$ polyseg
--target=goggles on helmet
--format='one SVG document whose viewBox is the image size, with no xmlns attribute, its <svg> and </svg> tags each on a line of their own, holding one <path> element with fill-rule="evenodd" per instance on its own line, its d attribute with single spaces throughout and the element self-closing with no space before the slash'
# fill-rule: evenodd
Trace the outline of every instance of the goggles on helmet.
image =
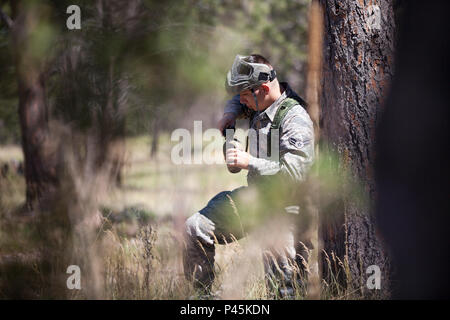
<svg viewBox="0 0 450 320">
<path fill-rule="evenodd" d="M 228 92 L 233 94 L 237 94 L 242 91 L 252 89 L 257 87 L 264 83 L 269 81 L 273 81 L 276 77 L 276 73 L 273 69 L 272 71 L 269 66 L 265 64 L 256 63 L 252 63 L 248 62 L 249 56 L 245 56 L 237 55 L 232 66 L 230 71 L 227 73 L 226 88 Z"/>
</svg>

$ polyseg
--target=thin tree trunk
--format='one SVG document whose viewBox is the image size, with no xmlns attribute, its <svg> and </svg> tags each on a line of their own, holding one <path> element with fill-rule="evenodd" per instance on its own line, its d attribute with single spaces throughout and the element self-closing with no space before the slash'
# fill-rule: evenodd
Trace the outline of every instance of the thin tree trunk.
<svg viewBox="0 0 450 320">
<path fill-rule="evenodd" d="M 45 89 L 41 74 L 31 82 L 27 83 L 23 79 L 19 79 L 19 111 L 22 136 L 22 146 L 24 155 L 26 186 L 26 203 L 29 208 L 33 208 L 36 201 L 40 201 L 44 197 L 54 192 L 58 182 L 56 174 L 55 166 L 48 142 L 49 137 L 47 117 L 47 109 L 45 101 Z"/>
<path fill-rule="evenodd" d="M 319 155 L 319 147 L 318 143 L 320 138 L 320 129 L 319 125 L 320 111 L 319 101 L 320 87 L 320 78 L 322 65 L 323 37 L 323 14 L 319 2 L 315 0 L 311 4 L 310 10 L 309 33 L 308 68 L 307 81 L 307 86 L 306 95 L 308 103 L 307 110 L 314 125 L 315 156 L 317 162 Z M 317 205 L 313 205 L 310 197 L 309 206 L 307 211 L 309 214 L 310 224 L 308 232 L 311 237 L 312 248 L 313 247 L 308 263 L 310 267 L 310 273 L 308 279 L 308 293 L 307 297 L 310 299 L 320 299 L 320 280 L 321 276 L 318 268 L 319 258 L 322 246 L 322 242 L 318 234 L 319 214 Z"/>
<path fill-rule="evenodd" d="M 152 138 L 151 149 L 150 158 L 154 159 L 156 157 L 158 150 L 158 146 L 160 129 L 158 125 L 158 122 L 156 118 L 153 120 L 152 129 Z"/>
<path fill-rule="evenodd" d="M 360 181 L 364 192 L 373 201 L 375 194 L 373 175 L 375 128 L 382 99 L 386 93 L 387 85 L 393 73 L 394 22 L 392 1 L 368 1 L 320 0 L 324 7 L 325 27 L 325 39 L 321 102 L 322 112 L 322 127 L 321 131 L 331 150 L 339 154 L 341 168 L 349 169 L 355 181 Z M 324 249 L 328 254 L 335 253 L 344 263 L 348 262 L 347 282 L 359 288 L 366 294 L 366 268 L 371 265 L 378 265 L 382 272 L 382 289 L 386 289 L 389 267 L 385 252 L 377 238 L 370 205 L 359 205 L 356 200 L 345 199 L 335 208 L 335 212 L 322 221 L 321 231 L 324 242 Z M 323 271 L 328 270 L 323 264 Z"/>
<path fill-rule="evenodd" d="M 11 30 L 12 44 L 16 60 L 16 66 L 18 81 L 19 103 L 19 114 L 22 137 L 22 145 L 24 156 L 24 163 L 26 183 L 26 203 L 28 208 L 33 208 L 37 201 L 42 202 L 42 198 L 50 195 L 56 189 L 58 182 L 56 168 L 55 156 L 50 143 L 48 125 L 48 111 L 45 92 L 44 67 L 43 57 L 33 56 L 30 46 L 31 37 L 30 33 L 39 21 L 39 12 L 32 12 L 28 6 L 21 6 L 21 2 L 15 2 L 14 8 L 18 13 Z"/>
</svg>

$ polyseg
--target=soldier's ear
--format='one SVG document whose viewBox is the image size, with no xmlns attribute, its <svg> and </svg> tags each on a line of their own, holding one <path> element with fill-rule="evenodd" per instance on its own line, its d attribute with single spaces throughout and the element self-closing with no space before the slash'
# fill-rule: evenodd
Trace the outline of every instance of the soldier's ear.
<svg viewBox="0 0 450 320">
<path fill-rule="evenodd" d="M 261 87 L 266 95 L 269 93 L 270 89 L 266 84 L 262 84 Z"/>
</svg>

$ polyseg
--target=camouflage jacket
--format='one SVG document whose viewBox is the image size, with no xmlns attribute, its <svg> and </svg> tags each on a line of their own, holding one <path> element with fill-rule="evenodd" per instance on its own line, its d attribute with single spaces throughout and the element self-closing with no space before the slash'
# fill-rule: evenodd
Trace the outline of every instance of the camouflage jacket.
<svg viewBox="0 0 450 320">
<path fill-rule="evenodd" d="M 279 161 L 274 161 L 267 157 L 267 150 L 262 150 L 268 143 L 257 143 L 261 148 L 253 148 L 250 144 L 250 158 L 248 174 L 247 178 L 249 185 L 260 176 L 279 174 L 285 175 L 295 181 L 303 181 L 309 168 L 312 164 L 314 159 L 314 133 L 313 124 L 303 105 L 297 104 L 288 111 L 280 124 L 279 138 Z M 289 86 L 287 83 L 279 83 L 284 90 L 281 96 L 270 106 L 260 113 L 252 111 L 244 105 L 240 104 L 239 99 L 239 95 L 237 95 L 227 102 L 224 113 L 230 112 L 235 114 L 237 118 L 250 118 L 250 128 L 257 130 L 259 136 L 267 142 L 267 137 L 275 115 L 278 108 L 286 97 L 293 98 L 298 101 L 303 101 Z"/>
</svg>

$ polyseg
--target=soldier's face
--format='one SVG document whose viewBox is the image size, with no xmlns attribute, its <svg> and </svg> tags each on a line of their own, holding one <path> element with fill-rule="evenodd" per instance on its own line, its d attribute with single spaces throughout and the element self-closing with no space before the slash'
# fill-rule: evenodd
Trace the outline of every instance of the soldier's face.
<svg viewBox="0 0 450 320">
<path fill-rule="evenodd" d="M 249 108 L 256 111 L 257 109 L 254 96 L 253 95 L 251 91 L 252 90 L 245 90 L 241 92 L 240 93 L 240 103 L 245 105 Z M 264 99 L 265 94 L 261 87 L 258 88 L 253 90 L 256 96 L 258 101 L 258 106 L 260 110 L 263 107 Z"/>
</svg>

